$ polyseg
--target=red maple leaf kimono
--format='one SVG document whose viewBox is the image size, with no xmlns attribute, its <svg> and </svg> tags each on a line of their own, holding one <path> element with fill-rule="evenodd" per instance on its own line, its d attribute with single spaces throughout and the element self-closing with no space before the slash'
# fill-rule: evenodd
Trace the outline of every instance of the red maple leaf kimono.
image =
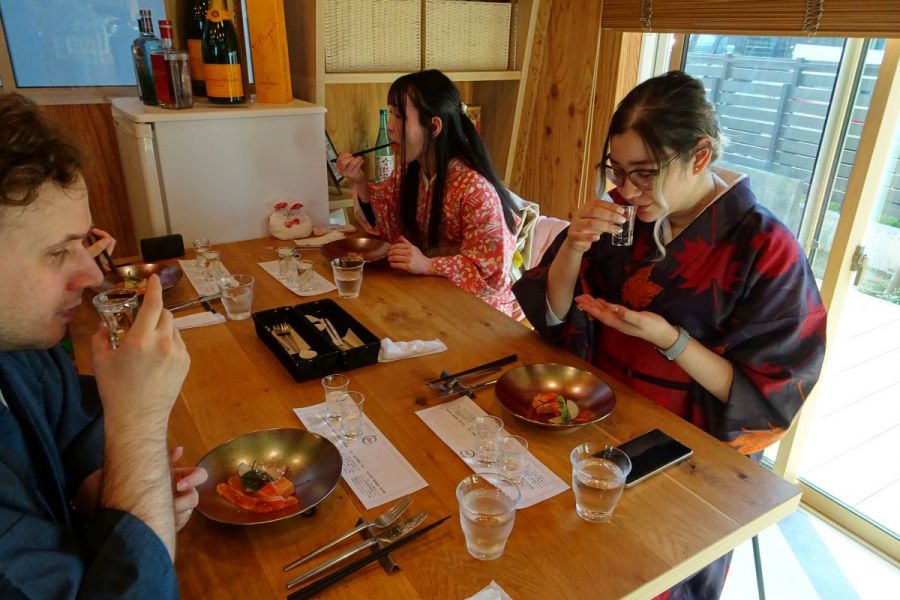
<svg viewBox="0 0 900 600">
<path fill-rule="evenodd" d="M 782 436 L 819 377 L 824 355 L 826 314 L 811 269 L 793 234 L 754 198 L 747 177 L 740 177 L 666 247 L 666 257 L 655 262 L 658 252 L 652 238 L 652 224 L 636 222 L 632 247 L 614 247 L 605 235 L 584 254 L 576 295 L 584 293 L 635 309 L 658 313 L 673 325 L 684 327 L 692 337 L 733 363 L 734 377 L 728 400 L 724 404 L 691 379 L 674 361 L 667 360 L 648 342 L 603 326 L 572 306 L 562 325 L 546 326 L 546 273 L 568 232 L 561 233 L 538 267 L 526 273 L 513 289 L 528 319 L 542 335 L 558 342 L 651 399 L 748 455 L 758 452 Z M 722 171 L 721 176 L 735 180 L 736 175 Z"/>
<path fill-rule="evenodd" d="M 492 184 L 477 172 L 458 159 L 450 159 L 444 193 L 439 246 L 430 253 L 435 271 L 448 279 L 454 284 L 508 315 L 518 313 L 518 306 L 511 290 L 510 269 L 515 248 L 515 238 L 505 223 L 500 199 Z M 390 177 L 380 184 L 369 184 L 370 204 L 375 217 L 375 225 L 366 229 L 395 244 L 404 233 L 400 195 L 403 168 L 396 168 Z M 424 178 L 420 177 L 416 218 L 419 232 L 423 238 L 427 234 L 431 203 L 431 185 Z"/>
</svg>

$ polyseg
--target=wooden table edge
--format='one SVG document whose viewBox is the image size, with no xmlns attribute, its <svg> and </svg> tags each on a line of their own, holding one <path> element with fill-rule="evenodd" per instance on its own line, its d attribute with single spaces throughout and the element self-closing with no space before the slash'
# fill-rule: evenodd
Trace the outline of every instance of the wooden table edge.
<svg viewBox="0 0 900 600">
<path fill-rule="evenodd" d="M 796 510 L 800 503 L 802 492 L 798 487 L 796 493 L 784 502 L 777 506 L 696 554 L 664 574 L 644 584 L 627 595 L 623 596 L 623 600 L 640 600 L 654 597 L 691 575 L 764 530 L 770 526 L 777 523 L 791 514 Z"/>
</svg>

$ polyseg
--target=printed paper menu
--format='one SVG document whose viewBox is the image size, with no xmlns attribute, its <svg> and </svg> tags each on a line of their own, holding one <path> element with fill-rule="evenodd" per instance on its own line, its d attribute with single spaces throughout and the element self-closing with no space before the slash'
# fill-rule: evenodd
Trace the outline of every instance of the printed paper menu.
<svg viewBox="0 0 900 600">
<path fill-rule="evenodd" d="M 364 414 L 361 436 L 353 440 L 345 440 L 340 435 L 338 422 L 333 424 L 325 419 L 326 409 L 324 403 L 293 410 L 308 431 L 321 435 L 334 443 L 340 452 L 343 460 L 342 476 L 366 508 L 371 509 L 423 488 L 428 485 L 379 429 Z"/>
<path fill-rule="evenodd" d="M 279 274 L 279 261 L 275 261 L 263 262 L 257 264 L 295 294 L 299 296 L 311 296 L 323 294 L 336 289 L 336 285 L 314 270 L 307 290 L 300 290 L 296 277 Z"/>
<path fill-rule="evenodd" d="M 190 259 L 188 260 L 178 260 L 180 267 L 199 296 L 204 296 L 219 293 L 218 284 L 214 281 L 205 277 L 200 267 L 198 267 L 195 260 Z M 230 275 L 230 273 L 223 264 L 221 266 L 221 276 Z"/>
<path fill-rule="evenodd" d="M 416 413 L 435 434 L 449 447 L 476 473 L 496 472 L 495 468 L 478 465 L 475 459 L 476 438 L 470 424 L 476 417 L 488 414 L 468 397 L 464 396 L 456 400 L 421 410 Z M 527 508 L 570 488 L 565 482 L 528 452 L 523 470 L 522 497 L 519 508 Z"/>
</svg>

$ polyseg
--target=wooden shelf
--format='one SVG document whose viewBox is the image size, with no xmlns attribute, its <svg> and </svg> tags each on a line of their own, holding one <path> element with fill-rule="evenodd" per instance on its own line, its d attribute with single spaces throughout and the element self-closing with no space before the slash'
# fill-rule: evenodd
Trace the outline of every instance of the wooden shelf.
<svg viewBox="0 0 900 600">
<path fill-rule="evenodd" d="M 323 80 L 327 84 L 353 84 L 376 83 L 391 83 L 401 76 L 406 75 L 407 72 L 356 72 L 352 73 L 326 73 Z M 502 71 L 449 71 L 444 73 L 453 81 L 517 81 L 521 79 L 523 73 L 518 70 L 506 70 Z"/>
</svg>

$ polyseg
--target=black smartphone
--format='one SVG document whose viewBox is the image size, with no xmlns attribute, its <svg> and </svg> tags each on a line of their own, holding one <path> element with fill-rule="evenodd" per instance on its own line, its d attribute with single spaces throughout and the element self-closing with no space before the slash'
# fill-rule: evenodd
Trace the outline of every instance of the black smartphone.
<svg viewBox="0 0 900 600">
<path fill-rule="evenodd" d="M 682 461 L 692 455 L 692 450 L 658 429 L 655 429 L 621 445 L 619 449 L 628 455 L 632 464 L 632 468 L 626 479 L 626 487 L 630 487 L 666 468 Z"/>
</svg>

